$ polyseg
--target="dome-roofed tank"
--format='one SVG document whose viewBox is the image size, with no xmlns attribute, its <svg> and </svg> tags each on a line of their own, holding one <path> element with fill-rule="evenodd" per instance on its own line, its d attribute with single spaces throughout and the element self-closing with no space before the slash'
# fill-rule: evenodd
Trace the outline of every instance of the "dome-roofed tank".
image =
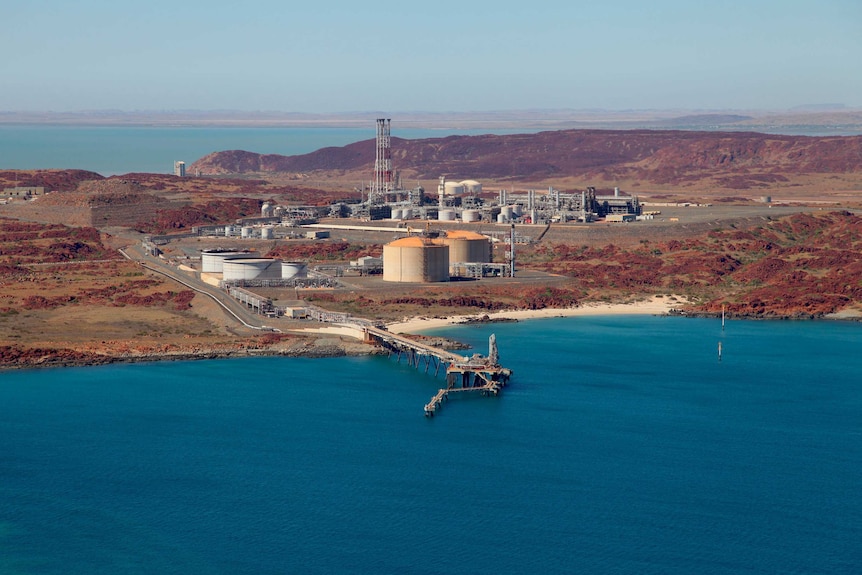
<svg viewBox="0 0 862 575">
<path fill-rule="evenodd" d="M 459 183 L 465 193 L 472 195 L 476 195 L 481 194 L 482 190 L 482 184 L 475 180 L 465 180 Z"/>
<path fill-rule="evenodd" d="M 416 236 L 410 236 L 392 242 L 383 246 L 383 280 L 393 282 L 418 282 L 423 283 L 449 281 L 449 249 L 447 245 L 431 243 L 423 238 Z"/>
<path fill-rule="evenodd" d="M 261 207 L 261 217 L 271 217 L 273 214 L 273 205 L 269 202 L 264 202 Z"/>
<path fill-rule="evenodd" d="M 464 187 L 460 183 L 452 181 L 446 181 L 444 185 L 445 195 L 458 195 L 464 193 Z"/>
<path fill-rule="evenodd" d="M 440 241 L 449 247 L 449 260 L 451 264 L 458 263 L 490 263 L 491 249 L 489 238 L 481 234 L 472 231 L 452 230 L 446 232 L 446 236 Z"/>
</svg>

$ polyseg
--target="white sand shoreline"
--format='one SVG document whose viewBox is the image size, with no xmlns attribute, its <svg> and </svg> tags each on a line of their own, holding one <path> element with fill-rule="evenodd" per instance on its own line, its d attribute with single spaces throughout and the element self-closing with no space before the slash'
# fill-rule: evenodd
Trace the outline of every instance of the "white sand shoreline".
<svg viewBox="0 0 862 575">
<path fill-rule="evenodd" d="M 654 296 L 650 299 L 632 303 L 619 304 L 597 303 L 589 303 L 573 308 L 553 308 L 537 310 L 516 310 L 466 315 L 451 316 L 446 318 L 432 318 L 416 317 L 404 321 L 387 324 L 387 329 L 394 333 L 406 333 L 413 334 L 432 329 L 471 322 L 486 316 L 491 320 L 500 319 L 512 319 L 521 320 L 560 317 L 595 316 L 602 315 L 666 315 L 673 309 L 679 307 L 685 302 L 678 296 L 673 299 L 669 296 L 660 297 Z"/>
</svg>

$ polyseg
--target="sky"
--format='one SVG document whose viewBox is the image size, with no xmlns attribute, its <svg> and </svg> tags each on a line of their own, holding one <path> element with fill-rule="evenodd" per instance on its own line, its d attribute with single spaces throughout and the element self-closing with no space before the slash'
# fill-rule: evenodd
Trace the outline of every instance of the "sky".
<svg viewBox="0 0 862 575">
<path fill-rule="evenodd" d="M 4 39 L 0 65 L 0 111 L 165 110 L 223 110 L 328 113 L 373 111 L 454 112 L 545 109 L 592 109 L 781 110 L 804 105 L 839 104 L 862 109 L 862 0 L 558 0 L 508 1 L 435 0 L 430 2 L 329 0 L 325 2 L 160 0 L 133 3 L 126 0 L 0 0 Z"/>
</svg>

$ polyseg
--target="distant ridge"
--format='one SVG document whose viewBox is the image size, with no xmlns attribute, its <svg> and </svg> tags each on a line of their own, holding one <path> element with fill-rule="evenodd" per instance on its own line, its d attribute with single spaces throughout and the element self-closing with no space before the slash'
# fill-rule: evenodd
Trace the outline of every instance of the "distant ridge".
<svg viewBox="0 0 862 575">
<path fill-rule="evenodd" d="M 744 132 L 704 132 L 661 130 L 561 130 L 530 134 L 463 136 L 414 140 L 392 139 L 393 161 L 402 173 L 416 178 L 435 179 L 442 174 L 459 174 L 465 177 L 518 181 L 576 178 L 615 180 L 630 178 L 652 183 L 673 184 L 711 180 L 723 187 L 741 189 L 766 186 L 784 179 L 789 175 L 835 173 L 862 174 L 862 136 L 834 137 L 783 136 Z M 340 147 L 325 148 L 308 154 L 292 156 L 266 155 L 237 150 L 212 153 L 193 163 L 190 170 L 204 174 L 279 173 L 328 173 L 332 175 L 354 173 L 363 179 L 373 164 L 376 147 L 372 139 Z"/>
</svg>

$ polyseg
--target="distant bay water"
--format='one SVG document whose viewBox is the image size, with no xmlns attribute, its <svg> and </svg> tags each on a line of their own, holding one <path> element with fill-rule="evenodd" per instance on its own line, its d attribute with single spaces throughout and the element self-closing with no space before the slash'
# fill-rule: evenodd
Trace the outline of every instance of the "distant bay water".
<svg viewBox="0 0 862 575">
<path fill-rule="evenodd" d="M 187 165 L 212 152 L 238 149 L 257 153 L 286 155 L 305 154 L 329 146 L 341 146 L 375 137 L 375 125 L 363 128 L 309 127 L 158 127 L 134 126 L 77 126 L 0 124 L 0 169 L 85 169 L 107 176 L 136 172 L 157 173 L 173 173 L 173 161 L 184 160 Z M 391 136 L 409 139 L 444 137 L 454 135 L 533 133 L 539 129 L 401 129 L 394 123 Z M 779 128 L 765 126 L 751 129 L 795 135 L 855 135 L 853 131 L 827 126 L 794 126 Z M 693 125 L 692 129 L 705 129 Z"/>
<path fill-rule="evenodd" d="M 521 323 L 456 327 L 434 332 L 466 341 L 485 353 L 489 334 L 496 333 L 503 362 L 516 374 L 500 398 L 452 398 L 433 419 L 425 419 L 421 409 L 443 381 L 382 357 L 314 359 L 267 358 L 138 364 L 0 373 L 0 574 L 273 573 L 430 573 L 853 574 L 862 573 L 862 353 L 862 325 L 857 323 L 731 321 L 723 331 L 718 320 L 620 316 L 536 320 Z"/>
<path fill-rule="evenodd" d="M 136 172 L 157 173 L 173 173 L 174 161 L 181 160 L 188 165 L 209 153 L 228 150 L 241 150 L 265 154 L 293 155 L 308 153 L 328 146 L 341 146 L 376 137 L 373 123 L 369 128 L 337 128 L 315 127 L 311 128 L 187 127 L 140 127 L 24 125 L 0 125 L 0 169 L 85 169 L 107 176 Z M 518 130 L 470 130 L 457 132 L 431 129 L 413 129 L 399 130 L 395 127 L 392 136 L 410 139 L 444 137 L 452 134 L 511 133 Z"/>
</svg>

